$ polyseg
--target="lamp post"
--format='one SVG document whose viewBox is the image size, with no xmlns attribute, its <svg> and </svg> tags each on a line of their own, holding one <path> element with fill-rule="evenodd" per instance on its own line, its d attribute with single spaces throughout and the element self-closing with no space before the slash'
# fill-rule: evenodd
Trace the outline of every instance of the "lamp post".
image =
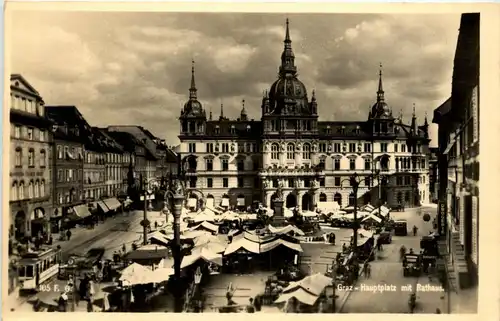
<svg viewBox="0 0 500 321">
<path fill-rule="evenodd" d="M 353 233 L 353 256 L 356 263 L 357 261 L 357 246 L 358 242 L 357 241 L 358 237 L 357 233 L 359 228 L 358 226 L 357 207 L 357 202 L 358 192 L 359 186 L 361 182 L 361 179 L 357 173 L 353 173 L 348 179 L 345 179 L 341 181 L 341 186 L 344 181 L 348 180 L 353 191 L 354 197 L 354 210 Z"/>
</svg>

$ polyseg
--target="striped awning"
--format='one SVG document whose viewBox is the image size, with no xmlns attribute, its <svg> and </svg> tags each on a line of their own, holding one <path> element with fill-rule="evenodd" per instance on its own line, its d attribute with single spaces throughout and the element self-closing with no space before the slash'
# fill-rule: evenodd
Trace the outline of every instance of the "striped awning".
<svg viewBox="0 0 500 321">
<path fill-rule="evenodd" d="M 82 205 L 74 206 L 73 209 L 73 215 L 77 217 L 78 218 L 85 218 L 91 215 L 87 204 L 80 204 Z"/>
<path fill-rule="evenodd" d="M 97 204 L 100 209 L 101 207 L 101 210 L 105 213 L 109 211 L 109 209 L 103 201 L 98 201 Z"/>
<path fill-rule="evenodd" d="M 245 206 L 245 198 L 241 197 L 239 198 L 237 198 L 237 206 Z"/>
<path fill-rule="evenodd" d="M 104 200 L 104 204 L 108 207 L 109 210 L 115 210 L 121 206 L 121 204 L 117 199 L 113 197 L 114 198 L 109 198 Z"/>
<path fill-rule="evenodd" d="M 229 198 L 224 197 L 223 199 L 222 197 L 221 206 L 226 207 L 230 206 L 229 205 Z"/>
</svg>

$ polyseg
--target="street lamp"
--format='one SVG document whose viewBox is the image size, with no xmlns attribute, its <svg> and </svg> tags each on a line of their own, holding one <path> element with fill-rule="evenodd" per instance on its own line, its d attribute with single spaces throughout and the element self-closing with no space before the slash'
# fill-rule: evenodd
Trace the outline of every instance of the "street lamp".
<svg viewBox="0 0 500 321">
<path fill-rule="evenodd" d="M 147 237 L 149 225 L 150 225 L 148 219 L 147 220 L 148 204 L 151 208 L 151 196 L 153 195 L 153 191 L 152 190 L 148 190 L 148 186 L 153 183 L 157 183 L 158 179 L 157 178 L 153 178 L 148 181 L 147 179 L 142 180 L 142 173 L 139 179 L 140 179 L 140 183 L 142 186 L 142 191 L 141 191 L 144 198 L 143 216 L 143 220 L 141 224 L 143 228 L 143 245 L 147 245 L 148 240 Z M 148 203 L 149 200 L 149 205 Z"/>
<path fill-rule="evenodd" d="M 380 167 L 380 163 L 379 161 L 376 165 L 375 175 L 377 179 L 378 183 L 378 199 L 379 199 L 378 203 L 378 207 L 379 217 L 382 217 L 381 213 L 382 199 L 382 186 L 381 181 L 382 176 Z"/>
<path fill-rule="evenodd" d="M 353 191 L 354 197 L 354 210 L 353 233 L 353 254 L 354 260 L 356 263 L 357 259 L 357 246 L 358 232 L 357 234 L 359 227 L 357 213 L 357 205 L 358 191 L 361 180 L 360 176 L 356 173 L 354 173 L 348 178 L 341 181 L 341 186 L 343 182 L 348 180 Z"/>
</svg>

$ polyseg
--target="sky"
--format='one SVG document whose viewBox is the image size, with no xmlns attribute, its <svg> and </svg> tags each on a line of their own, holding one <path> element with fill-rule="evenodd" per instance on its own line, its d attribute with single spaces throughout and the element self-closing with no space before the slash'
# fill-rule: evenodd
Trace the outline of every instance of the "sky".
<svg viewBox="0 0 500 321">
<path fill-rule="evenodd" d="M 192 59 L 195 63 L 198 97 L 206 111 L 218 117 L 222 102 L 226 118 L 239 117 L 243 98 L 250 118 L 259 120 L 262 95 L 277 78 L 285 31 L 285 19 L 290 18 L 290 33 L 300 80 L 305 84 L 309 95 L 315 89 L 320 120 L 367 120 L 369 107 L 375 103 L 379 69 L 382 63 L 385 97 L 395 116 L 403 112 L 403 121 L 409 124 L 414 103 L 420 124 L 426 115 L 431 123 L 433 111 L 450 96 L 452 71 L 460 18 L 460 14 L 404 14 L 392 15 L 370 14 L 277 14 L 221 13 L 115 12 L 13 11 L 10 35 L 11 73 L 21 73 L 40 93 L 47 105 L 75 105 L 92 126 L 125 125 L 142 125 L 171 144 L 178 143 L 180 109 L 188 99 Z M 437 130 L 432 126 L 431 137 L 435 137 Z"/>
</svg>

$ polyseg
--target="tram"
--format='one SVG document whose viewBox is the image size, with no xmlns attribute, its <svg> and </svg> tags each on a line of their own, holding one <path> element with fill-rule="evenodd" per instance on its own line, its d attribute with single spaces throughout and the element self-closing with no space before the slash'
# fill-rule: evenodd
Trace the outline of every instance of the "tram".
<svg viewBox="0 0 500 321">
<path fill-rule="evenodd" d="M 61 250 L 48 248 L 35 252 L 28 252 L 22 256 L 18 263 L 18 274 L 21 287 L 21 290 L 26 291 L 37 291 L 41 285 L 50 280 L 57 275 L 59 271 L 59 267 L 62 257 Z"/>
</svg>

